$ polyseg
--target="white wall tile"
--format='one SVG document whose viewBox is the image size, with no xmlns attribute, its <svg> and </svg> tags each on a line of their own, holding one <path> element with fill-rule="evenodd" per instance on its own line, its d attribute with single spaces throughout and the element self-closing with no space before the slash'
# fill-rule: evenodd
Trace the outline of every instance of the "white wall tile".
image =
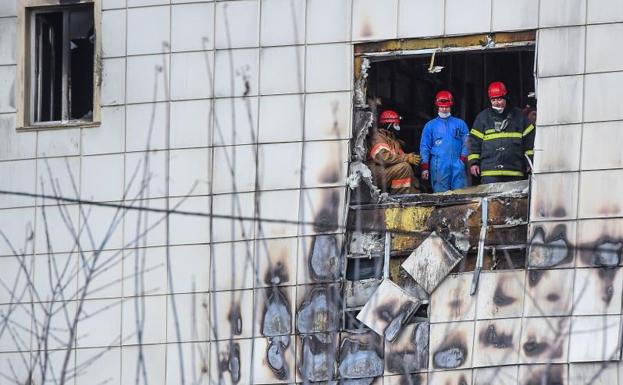
<svg viewBox="0 0 623 385">
<path fill-rule="evenodd" d="M 298 227 L 297 223 L 299 218 L 299 190 L 284 190 L 282 191 L 269 191 L 258 193 L 259 210 L 256 214 L 259 219 L 256 234 L 256 238 L 271 238 L 278 237 L 293 236 L 297 234 Z M 270 222 L 261 220 L 266 219 L 273 220 Z"/>
<path fill-rule="evenodd" d="M 459 343 L 464 347 L 463 360 L 458 361 L 456 368 L 468 368 L 472 366 L 474 331 L 474 322 L 452 322 L 454 323 L 436 324 L 430 324 L 429 354 L 429 366 L 438 369 L 442 369 L 434 364 L 434 358 L 437 351 L 448 349 L 448 344 L 452 341 Z M 449 383 L 460 383 L 459 378 L 459 373 L 466 380 L 466 372 L 448 371 L 446 372 L 438 372 L 434 373 L 434 377 L 430 376 L 429 380 L 433 380 L 436 382 L 429 382 L 436 384 L 440 383 L 443 384 L 448 382 L 443 381 L 444 374 L 452 376 L 455 372 L 454 379 L 456 380 Z"/>
<path fill-rule="evenodd" d="M 551 0 L 547 1 L 540 1 L 539 23 L 539 27 L 546 27 L 585 24 L 586 18 L 586 0 Z"/>
<path fill-rule="evenodd" d="M 580 74 L 584 72 L 585 48 L 585 27 L 566 27 L 562 28 L 543 29 L 539 31 L 538 40 L 538 77 Z"/>
<path fill-rule="evenodd" d="M 545 78 L 539 79 L 537 91 L 538 95 L 537 110 L 538 108 L 537 125 L 547 125 L 571 123 L 577 123 L 582 121 L 582 102 L 583 80 L 581 76 L 566 76 L 562 77 Z"/>
<path fill-rule="evenodd" d="M 207 243 L 210 239 L 210 197 L 188 197 L 186 198 L 170 198 L 170 209 L 183 212 L 189 212 L 201 214 L 197 215 L 171 214 L 170 218 L 170 244 L 186 244 Z"/>
<path fill-rule="evenodd" d="M 167 208 L 163 199 L 154 199 L 152 200 L 135 200 L 125 204 L 133 208 L 126 211 L 124 218 L 124 232 L 123 241 L 125 247 L 154 246 L 166 245 L 166 230 L 164 218 L 165 214 L 157 212 L 151 212 L 143 208 L 163 210 Z M 164 281 L 158 281 L 157 288 L 161 289 L 162 285 Z M 134 263 L 130 267 L 134 268 Z M 133 280 L 133 275 L 129 277 Z M 152 273 L 158 273 L 154 270 Z"/>
<path fill-rule="evenodd" d="M 492 0 L 492 31 L 533 29 L 537 27 L 538 23 L 538 0 Z"/>
<path fill-rule="evenodd" d="M 431 295 L 430 300 L 430 321 L 433 323 L 455 321 L 475 320 L 476 296 L 470 296 L 469 288 L 473 277 L 472 273 L 461 274 L 452 275 L 443 280 Z"/>
<path fill-rule="evenodd" d="M 438 371 L 429 373 L 427 377 L 428 381 L 428 384 L 459 384 L 472 385 L 471 370 L 450 370 L 448 371 Z M 473 336 L 471 333 L 468 338 L 472 338 Z M 469 354 L 471 355 L 471 348 Z M 471 362 L 470 364 L 467 366 L 471 366 Z"/>
<path fill-rule="evenodd" d="M 247 97 L 245 98 L 220 98 L 215 100 L 214 126 L 213 139 L 215 145 L 232 145 L 253 143 L 257 141 L 258 129 L 258 97 Z"/>
<path fill-rule="evenodd" d="M 4 17 L 5 16 L 16 16 L 17 12 L 16 8 L 17 2 L 9 1 L 5 2 L 2 2 L 2 4 L 0 4 L 0 16 Z M 112 0 L 107 0 L 110 1 Z"/>
<path fill-rule="evenodd" d="M 258 95 L 258 76 L 259 54 L 258 49 L 236 49 L 227 51 L 217 51 L 215 55 L 215 72 L 214 77 L 215 81 L 214 90 L 215 97 Z"/>
<path fill-rule="evenodd" d="M 623 271 L 621 268 L 576 268 L 573 302 L 573 315 L 590 315 L 621 314 L 621 302 L 623 281 L 621 278 Z"/>
<path fill-rule="evenodd" d="M 580 144 L 582 140 L 582 125 L 575 124 L 573 125 L 551 126 L 539 126 L 536 131 L 536 137 L 534 147 L 535 152 L 534 157 L 534 173 L 569 171 L 577 171 L 579 168 L 579 162 Z M 565 142 L 564 151 L 560 151 L 560 144 Z"/>
<path fill-rule="evenodd" d="M 381 2 L 373 0 L 353 0 L 352 40 L 370 40 L 391 39 L 396 37 L 397 33 L 397 24 L 398 0 L 390 0 Z"/>
<path fill-rule="evenodd" d="M 509 319 L 487 320 L 480 320 L 476 322 L 475 334 L 479 337 L 475 338 L 473 365 L 475 367 L 489 367 L 493 366 L 514 364 L 518 363 L 519 345 L 521 322 L 521 318 L 513 318 Z M 497 341 L 496 337 L 506 336 L 504 344 L 493 342 L 485 336 L 497 336 L 490 339 Z"/>
<path fill-rule="evenodd" d="M 209 343 L 188 343 L 179 345 L 175 344 L 171 344 L 167 345 L 167 365 L 166 378 L 167 384 L 177 384 L 184 383 L 183 379 L 198 385 L 208 385 L 210 380 L 210 372 L 205 369 L 209 367 Z"/>
<path fill-rule="evenodd" d="M 80 226 L 84 229 L 81 234 L 81 247 L 86 250 L 118 249 L 123 246 L 123 224 L 124 210 L 119 210 L 115 207 L 90 206 L 84 209 L 80 219 Z"/>
<path fill-rule="evenodd" d="M 75 232 L 79 224 L 79 210 L 78 206 L 60 205 L 62 206 L 48 206 L 38 207 L 36 212 L 35 249 L 35 253 L 45 253 L 52 252 L 56 253 L 63 252 L 68 252 L 76 248 L 78 242 L 75 238 Z"/>
<path fill-rule="evenodd" d="M 591 24 L 593 23 L 608 22 L 618 22 L 623 21 L 623 3 L 617 0 L 588 0 L 587 18 L 587 22 Z"/>
<path fill-rule="evenodd" d="M 173 52 L 182 51 L 214 49 L 214 3 L 209 3 L 186 4 L 174 5 L 171 8 L 171 48 Z"/>
<path fill-rule="evenodd" d="M 126 151 L 139 151 L 159 149 L 165 148 L 168 125 L 167 118 L 168 103 L 146 103 L 126 106 Z"/>
<path fill-rule="evenodd" d="M 102 300 L 88 300 L 84 301 L 79 317 L 82 318 L 77 327 L 77 341 L 76 343 L 78 347 L 98 347 L 119 346 L 121 339 L 121 300 L 117 299 L 106 299 Z M 106 328 L 101 326 L 106 324 Z"/>
<path fill-rule="evenodd" d="M 6 236 L 11 242 L 11 244 L 4 242 L 0 243 L 0 255 L 12 255 L 26 253 L 32 250 L 32 243 L 26 241 L 31 238 L 34 230 L 34 219 L 35 208 L 20 208 L 18 209 L 6 209 L 1 211 L 0 220 L 0 226 Z"/>
<path fill-rule="evenodd" d="M 75 354 L 77 365 L 84 368 L 76 378 L 76 385 L 88 385 L 93 382 L 100 383 L 104 383 L 119 384 L 121 379 L 121 348 L 107 348 L 85 349 L 77 349 Z M 90 364 L 96 360 L 96 365 Z"/>
<path fill-rule="evenodd" d="M 446 0 L 445 33 L 450 35 L 483 32 L 487 32 L 491 30 L 491 0 L 475 0 L 468 2 L 460 0 Z"/>
<path fill-rule="evenodd" d="M 46 254 L 33 256 L 32 259 L 33 272 L 32 277 L 32 289 L 34 293 L 33 298 L 37 301 L 42 301 L 50 302 L 54 300 L 58 301 L 72 299 L 76 299 L 77 284 L 78 280 L 76 274 L 79 262 L 77 252 L 70 254 Z M 18 273 L 23 275 L 23 270 Z"/>
<path fill-rule="evenodd" d="M 212 125 L 212 100 L 190 100 L 186 101 L 171 102 L 171 107 L 170 144 L 172 148 L 205 147 L 210 145 L 210 133 Z"/>
<path fill-rule="evenodd" d="M 258 173 L 259 190 L 265 190 L 295 188 L 299 188 L 301 180 L 302 143 L 267 144 L 258 146 L 258 158 L 259 162 Z"/>
<path fill-rule="evenodd" d="M 609 363 L 603 362 L 598 363 L 575 363 L 569 365 L 569 376 L 571 384 L 584 384 L 591 383 L 597 385 L 605 385 L 618 383 L 617 377 L 618 375 L 618 363 L 613 362 Z"/>
<path fill-rule="evenodd" d="M 582 362 L 599 361 L 618 360 L 620 356 L 620 330 L 621 316 L 595 316 L 573 317 L 571 323 L 571 332 L 569 350 L 569 362 Z"/>
<path fill-rule="evenodd" d="M 623 170 L 608 170 L 606 171 L 591 171 L 583 172 L 581 176 L 579 208 L 579 217 L 583 218 L 590 217 L 597 217 L 620 216 L 623 214 L 623 198 L 620 193 L 623 186 Z"/>
<path fill-rule="evenodd" d="M 16 66 L 0 66 L 0 113 L 15 112 L 15 90 L 16 70 Z"/>
<path fill-rule="evenodd" d="M 351 90 L 352 68 L 352 46 L 348 44 L 328 44 L 326 45 L 313 45 L 307 47 L 306 62 L 306 76 L 305 83 L 307 92 L 336 91 Z"/>
<path fill-rule="evenodd" d="M 444 1 L 412 0 L 400 0 L 398 15 L 398 37 L 411 37 L 434 36 L 442 35 L 444 30 Z"/>
<path fill-rule="evenodd" d="M 196 149 L 172 150 L 170 153 L 170 168 L 169 191 L 169 196 L 207 195 L 209 191 L 209 174 L 211 159 L 211 154 L 210 150 L 206 148 Z"/>
<path fill-rule="evenodd" d="M 96 127 L 91 127 L 82 129 L 82 154 L 86 155 L 108 153 L 123 152 L 125 145 L 125 106 L 115 106 L 113 107 L 102 107 L 101 112 L 101 124 Z"/>
<path fill-rule="evenodd" d="M 167 287 L 166 254 L 166 248 L 162 247 L 149 247 L 151 248 L 131 249 L 125 249 L 123 259 L 123 296 L 133 298 L 125 298 L 123 305 L 124 317 L 132 317 L 137 313 L 134 309 L 134 302 L 136 296 L 165 294 Z M 124 321 L 124 338 L 137 329 L 135 327 L 129 328 Z M 158 314 L 164 314 L 164 307 L 157 309 L 150 309 L 151 312 L 158 312 Z M 164 297 L 152 297 L 146 298 L 160 298 L 157 303 L 165 304 Z M 161 342 L 161 339 L 155 337 L 151 342 Z M 124 344 L 136 343 L 136 336 L 133 342 L 125 341 Z M 152 304 L 147 302 L 144 305 Z"/>
<path fill-rule="evenodd" d="M 516 271 L 488 272 L 483 272 L 479 279 L 477 295 L 476 319 L 482 319 L 516 317 L 520 317 L 523 313 L 523 307 L 525 284 L 525 271 L 521 270 Z M 506 301 L 500 301 L 503 297 Z"/>
<path fill-rule="evenodd" d="M 216 19 L 215 46 L 217 49 L 255 47 L 259 46 L 259 0 L 244 0 L 242 1 L 221 1 L 216 3 Z"/>
<path fill-rule="evenodd" d="M 268 142 L 297 141 L 302 139 L 303 121 L 304 99 L 304 95 L 276 95 L 274 96 L 264 96 L 260 98 L 259 131 L 259 142 Z"/>
<path fill-rule="evenodd" d="M 111 298 L 116 299 L 122 296 L 122 282 L 123 278 L 122 267 L 123 252 L 120 250 L 113 251 L 102 251 L 98 253 L 85 253 L 86 259 L 90 264 L 86 268 L 79 260 L 80 266 L 78 274 L 78 287 L 87 289 L 85 299 L 96 299 Z M 96 242 L 100 243 L 101 238 L 97 237 L 100 234 L 95 234 Z M 119 224 L 117 232 L 122 235 L 121 226 Z M 90 279 L 88 284 L 85 282 L 88 274 Z M 81 245 L 87 245 L 88 242 L 82 241 Z M 96 217 L 92 213 L 90 217 Z M 121 245 L 116 247 L 122 247 Z"/>
<path fill-rule="evenodd" d="M 252 337 L 253 325 L 252 321 L 254 308 L 253 301 L 253 290 L 238 290 L 236 291 L 227 291 L 212 293 L 210 298 L 211 306 L 215 311 L 210 312 L 213 329 L 211 340 L 227 340 L 231 338 L 235 339 Z M 241 321 L 241 330 L 234 331 L 235 325 L 232 325 L 229 315 L 239 311 Z M 233 276 L 227 277 L 231 280 Z"/>
<path fill-rule="evenodd" d="M 239 193 L 237 194 L 223 194 L 213 196 L 213 207 L 212 209 L 214 217 L 213 221 L 212 234 L 214 242 L 223 242 L 252 239 L 254 235 L 254 220 L 245 218 L 253 218 L 255 210 L 254 193 Z"/>
<path fill-rule="evenodd" d="M 619 108 L 618 98 L 620 94 L 619 90 L 623 87 L 623 72 L 617 72 L 613 73 L 595 74 L 586 75 L 585 79 L 585 94 L 584 117 L 585 122 L 623 119 L 623 110 Z"/>
<path fill-rule="evenodd" d="M 256 287 L 264 287 L 277 284 L 282 285 L 291 285 L 296 283 L 297 269 L 297 238 L 293 238 L 272 239 L 256 241 L 256 268 L 257 274 L 255 274 Z M 282 274 L 275 274 L 276 270 L 284 273 Z"/>
<path fill-rule="evenodd" d="M 577 267 L 595 266 L 602 253 L 594 253 L 595 248 L 600 246 L 603 248 L 602 244 L 610 242 L 613 240 L 623 238 L 623 220 L 619 218 L 606 218 L 602 219 L 583 220 L 578 221 L 578 239 L 577 243 L 580 245 L 589 245 L 583 249 L 578 251 Z"/>
<path fill-rule="evenodd" d="M 69 129 L 67 130 L 58 130 L 40 131 L 38 135 L 37 146 L 37 157 L 64 156 L 80 155 L 80 129 Z"/>
<path fill-rule="evenodd" d="M 171 11 L 170 6 L 162 6 L 160 7 L 145 7 L 128 9 L 127 14 L 127 25 L 128 29 L 127 34 L 127 53 L 130 55 L 145 54 L 158 54 L 170 51 L 170 19 Z"/>
<path fill-rule="evenodd" d="M 36 154 L 36 144 L 37 132 L 18 132 L 16 129 L 15 118 L 15 114 L 0 114 L 0 135 L 3 139 L 0 143 L 0 160 L 34 158 Z"/>
<path fill-rule="evenodd" d="M 345 139 L 350 137 L 351 103 L 350 92 L 340 92 L 338 93 L 330 93 L 310 94 L 306 96 L 305 123 L 305 140 L 311 140 L 336 139 Z"/>
<path fill-rule="evenodd" d="M 128 57 L 127 61 L 127 103 L 134 103 L 162 101 L 167 99 L 166 90 L 164 68 L 168 68 L 169 55 L 151 55 L 145 56 Z"/>
<path fill-rule="evenodd" d="M 305 51 L 304 47 L 290 47 L 283 47 L 265 48 L 261 49 L 260 93 L 264 95 L 269 94 L 294 93 L 299 93 L 303 91 L 304 83 L 304 73 Z"/>
<path fill-rule="evenodd" d="M 113 59 L 103 59 L 102 64 L 103 67 L 102 72 L 101 101 L 102 106 L 111 105 L 117 105 L 125 103 L 126 93 L 126 58 L 115 58 Z M 136 84 L 131 82 L 133 88 Z"/>
<path fill-rule="evenodd" d="M 594 123 L 584 124 L 582 143 L 581 170 L 615 168 L 623 168 L 623 155 L 620 150 L 620 145 L 623 141 L 623 126 L 622 122 L 606 122 L 602 123 Z"/>
<path fill-rule="evenodd" d="M 155 5 L 159 5 L 166 4 L 170 3 L 170 0 L 126 0 L 127 2 L 127 8 Z"/>
<path fill-rule="evenodd" d="M 573 299 L 573 292 L 568 289 L 573 286 L 575 270 L 571 269 L 554 269 L 550 270 L 534 270 L 528 273 L 526 280 L 527 284 L 525 287 L 525 302 L 524 315 L 529 317 L 560 316 L 570 315 L 574 304 Z"/>
<path fill-rule="evenodd" d="M 209 98 L 213 96 L 213 66 L 214 55 L 212 51 L 200 52 L 178 53 L 172 55 L 171 62 L 171 97 L 173 100 L 188 99 Z"/>
<path fill-rule="evenodd" d="M 555 173 L 553 174 L 537 174 L 533 176 L 533 181 L 531 195 L 531 207 L 530 218 L 534 221 L 546 220 L 575 219 L 577 211 L 578 177 L 578 173 Z"/>
<path fill-rule="evenodd" d="M 305 223 L 302 229 L 302 234 L 309 235 L 320 233 L 339 231 L 344 222 L 344 212 L 345 198 L 343 188 L 317 188 L 313 189 L 304 189 L 301 195 L 301 221 Z"/>
<path fill-rule="evenodd" d="M 194 245 L 190 246 L 176 246 L 170 248 L 169 271 L 173 281 L 169 283 L 168 292 L 181 293 L 204 292 L 210 290 L 210 247 L 207 245 Z"/>
<path fill-rule="evenodd" d="M 206 341 L 210 338 L 209 311 L 209 293 L 192 293 L 190 294 L 177 294 L 168 296 L 167 314 L 167 342 Z M 184 361 L 191 361 L 192 356 L 184 356 Z M 177 353 L 178 345 L 169 345 Z M 209 268 L 205 271 L 209 272 Z"/>
<path fill-rule="evenodd" d="M 256 150 L 255 146 L 246 146 L 220 147 L 214 148 L 214 155 L 212 176 L 213 192 L 218 193 L 248 191 L 253 191 L 255 186 L 255 176 Z"/>
<path fill-rule="evenodd" d="M 318 187 L 344 185 L 347 172 L 348 162 L 348 141 L 319 141 L 317 142 L 308 142 L 304 143 L 303 156 L 304 156 L 303 171 L 303 187 Z"/>
<path fill-rule="evenodd" d="M 122 347 L 121 372 L 121 385 L 134 385 L 138 384 L 165 385 L 166 351 L 166 345 L 162 344 L 163 345 L 143 346 L 142 347 L 134 346 Z M 137 371 L 138 363 L 142 361 L 145 367 L 145 378 Z M 140 360 L 139 357 L 139 350 L 140 352 Z"/>
<path fill-rule="evenodd" d="M 0 281 L 7 286 L 0 291 L 0 303 L 5 304 L 12 304 L 28 302 L 32 301 L 30 293 L 25 293 L 29 291 L 28 287 L 32 287 L 30 283 L 34 278 L 34 269 L 33 256 L 28 256 L 23 259 L 24 266 L 21 260 L 15 256 L 7 256 L 0 258 L 4 268 L 0 271 Z M 10 345 L 14 347 L 18 343 L 13 341 L 9 342 L 11 338 L 10 336 L 0 336 L 0 340 L 2 343 L 2 350 L 7 350 L 6 346 Z M 3 317 L 7 314 L 5 306 L 0 306 L 0 311 L 4 312 Z M 15 317 L 19 317 L 23 315 L 15 315 L 8 318 L 13 321 Z M 5 288 L 15 288 L 15 290 L 8 290 Z M 29 336 L 25 342 L 28 343 Z M 29 333 L 25 329 L 24 333 Z M 28 323 L 30 322 L 30 318 L 28 318 Z M 25 327 L 27 323 L 23 323 Z"/>
<path fill-rule="evenodd" d="M 545 265 L 551 265 L 550 269 L 566 268 L 575 266 L 575 258 L 576 250 L 572 249 L 577 245 L 576 240 L 576 221 L 555 221 L 551 222 L 534 222 L 529 224 L 528 231 L 529 249 L 527 255 L 529 267 L 542 267 Z M 558 246 L 560 249 L 553 249 Z"/>
<path fill-rule="evenodd" d="M 40 320 L 38 323 L 33 320 L 33 335 L 44 335 L 44 327 L 48 327 L 54 331 L 54 338 L 47 337 L 48 363 L 47 376 L 51 375 L 53 371 L 52 368 L 57 368 L 62 365 L 66 354 L 61 350 L 65 349 L 70 339 L 70 328 L 67 318 L 71 319 L 75 317 L 76 307 L 76 302 L 71 301 L 65 302 L 58 301 L 48 307 L 40 306 L 35 306 L 32 312 L 33 319 Z M 41 377 L 35 376 L 34 382 L 43 383 Z M 37 345 L 33 340 L 32 346 Z"/>
<path fill-rule="evenodd" d="M 497 366 L 497 367 L 473 369 L 473 385 L 488 385 L 494 383 L 497 385 L 514 385 L 518 383 L 518 366 Z"/>
<path fill-rule="evenodd" d="M 351 14 L 352 0 L 335 1 L 333 0 L 308 0 L 306 6 L 306 30 L 307 43 L 343 42 L 350 39 L 351 25 Z"/>
<path fill-rule="evenodd" d="M 100 155 L 83 157 L 81 164 L 81 195 L 83 199 L 99 201 L 114 201 L 123 199 L 124 173 L 124 154 L 114 154 L 112 155 Z"/>
<path fill-rule="evenodd" d="M 266 46 L 282 45 L 301 44 L 305 41 L 305 0 L 261 0 L 261 23 L 260 27 L 261 45 Z"/>
<path fill-rule="evenodd" d="M 586 72 L 615 71 L 623 70 L 623 54 L 618 50 L 609 48 L 618 45 L 623 32 L 623 23 L 617 24 L 595 25 L 587 27 L 586 63 Z M 623 6 L 620 8 L 623 10 Z"/>
<path fill-rule="evenodd" d="M 101 25 L 102 53 L 103 57 L 111 57 L 126 56 L 126 10 L 112 10 L 102 12 Z"/>
<path fill-rule="evenodd" d="M 215 291 L 228 290 L 236 290 L 252 288 L 254 284 L 254 245 L 253 241 L 241 241 L 243 242 L 219 243 L 213 245 L 213 249 L 211 269 L 211 290 Z M 222 313 L 219 309 L 211 304 L 212 308 Z M 217 198 L 215 196 L 215 203 Z"/>
<path fill-rule="evenodd" d="M 9 64 L 16 64 L 16 45 L 17 41 L 16 36 L 16 30 L 17 20 L 14 18 L 2 18 L 0 21 L 0 65 Z"/>
<path fill-rule="evenodd" d="M 79 195 L 80 181 L 80 159 L 77 157 L 65 157 L 61 158 L 37 159 L 37 193 L 46 195 L 64 197 L 75 198 Z M 50 199 L 45 201 L 46 204 L 56 204 L 58 201 Z"/>
<path fill-rule="evenodd" d="M 167 159 L 165 151 L 153 151 L 149 152 L 126 153 L 125 184 L 125 191 L 129 200 L 138 198 L 143 199 L 147 198 L 160 197 L 165 195 L 166 181 L 165 168 Z"/>
<path fill-rule="evenodd" d="M 11 191 L 31 193 L 36 191 L 36 160 L 24 160 L 22 161 L 0 162 L 0 180 L 5 181 L 3 189 Z M 0 201 L 0 208 L 5 208 L 31 206 L 35 204 L 35 198 L 13 195 L 3 195 Z"/>
<path fill-rule="evenodd" d="M 522 325 L 520 347 L 520 363 L 549 363 L 567 362 L 568 352 L 570 317 L 538 317 L 536 318 L 523 318 Z M 542 348 L 538 351 L 531 349 L 525 349 L 526 343 L 530 343 L 529 347 L 536 345 Z M 533 367 L 521 365 L 520 368 L 529 369 Z"/>
</svg>

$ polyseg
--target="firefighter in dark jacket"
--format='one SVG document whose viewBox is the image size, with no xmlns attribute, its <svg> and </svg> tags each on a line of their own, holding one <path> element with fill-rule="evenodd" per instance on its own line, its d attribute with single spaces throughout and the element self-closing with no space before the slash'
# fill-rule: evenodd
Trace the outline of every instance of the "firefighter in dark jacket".
<svg viewBox="0 0 623 385">
<path fill-rule="evenodd" d="M 509 106 L 507 102 L 507 91 L 503 82 L 492 82 L 487 91 L 492 106 L 479 113 L 470 132 L 470 153 L 468 157 L 470 168 L 470 173 L 475 176 L 481 176 L 481 183 L 487 183 L 504 182 L 525 179 L 527 173 L 531 171 L 527 156 L 532 162 L 535 133 L 535 128 L 518 108 Z"/>
<path fill-rule="evenodd" d="M 376 185 L 383 191 L 389 191 L 390 194 L 410 194 L 419 192 L 418 187 L 418 183 L 412 166 L 416 166 L 420 164 L 420 156 L 413 153 L 404 154 L 403 146 L 403 142 L 396 137 L 396 133 L 400 130 L 400 117 L 395 111 L 389 110 L 384 110 L 379 117 L 379 128 L 373 132 L 369 140 L 369 149 L 367 165 L 372 172 Z"/>
</svg>

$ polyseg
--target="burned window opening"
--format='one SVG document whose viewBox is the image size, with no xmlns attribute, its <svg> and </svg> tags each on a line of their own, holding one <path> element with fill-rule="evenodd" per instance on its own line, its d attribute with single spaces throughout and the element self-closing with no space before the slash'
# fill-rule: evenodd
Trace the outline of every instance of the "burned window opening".
<svg viewBox="0 0 623 385">
<path fill-rule="evenodd" d="M 32 123 L 40 123 L 78 121 L 93 121 L 94 95 L 94 70 L 95 36 L 94 13 L 92 4 L 76 6 L 68 6 L 38 9 L 30 11 L 31 35 L 30 50 L 33 60 L 31 64 L 30 119 Z"/>
</svg>

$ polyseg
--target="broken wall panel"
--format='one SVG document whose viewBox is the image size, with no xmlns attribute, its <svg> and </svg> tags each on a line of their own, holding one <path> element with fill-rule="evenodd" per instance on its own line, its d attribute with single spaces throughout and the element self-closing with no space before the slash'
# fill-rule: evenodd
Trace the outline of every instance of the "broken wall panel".
<svg viewBox="0 0 623 385">
<path fill-rule="evenodd" d="M 476 296 L 470 296 L 470 288 L 472 281 L 473 273 L 462 273 L 460 274 L 452 274 L 445 278 L 432 294 L 430 301 L 430 321 L 434 323 L 439 322 L 475 320 Z"/>
<path fill-rule="evenodd" d="M 468 368 L 472 366 L 472 358 L 474 335 L 474 321 L 465 321 L 462 322 L 430 324 L 429 356 L 429 371 Z"/>
<path fill-rule="evenodd" d="M 621 310 L 623 281 L 623 272 L 622 268 L 616 267 L 612 268 L 605 267 L 601 268 L 576 268 L 573 301 L 573 315 L 593 315 L 620 314 Z"/>
<path fill-rule="evenodd" d="M 396 339 L 401 332 L 403 327 L 411 316 L 417 310 L 421 303 L 419 299 L 411 296 L 397 285 L 386 278 L 379 286 L 375 292 L 357 316 L 357 319 L 383 337 L 388 341 L 392 341 Z"/>
<path fill-rule="evenodd" d="M 518 366 L 498 366 L 500 367 L 484 368 L 478 368 L 473 370 L 473 385 L 518 385 Z"/>
<path fill-rule="evenodd" d="M 535 317 L 570 315 L 571 313 L 573 293 L 571 289 L 574 281 L 575 270 L 571 269 L 558 269 L 554 270 L 529 270 L 527 274 L 526 281 L 525 308 L 523 313 L 527 316 L 537 316 Z"/>
<path fill-rule="evenodd" d="M 475 333 L 473 366 L 478 367 L 508 365 L 518 364 L 519 344 L 521 329 L 521 318 L 508 318 L 510 319 L 488 320 L 476 321 Z"/>
<path fill-rule="evenodd" d="M 491 271 L 481 272 L 478 284 L 477 301 L 478 302 L 476 319 L 504 318 L 509 317 L 520 317 L 523 313 L 524 302 L 525 280 L 526 273 L 524 269 L 516 271 L 504 271 L 499 272 Z"/>
<path fill-rule="evenodd" d="M 620 330 L 621 322 L 621 315 L 603 315 L 601 316 L 574 316 L 571 320 L 571 326 L 569 348 L 569 362 L 611 361 L 619 360 L 621 356 Z"/>
<path fill-rule="evenodd" d="M 617 218 L 611 218 L 607 219 L 583 220 L 578 221 L 578 237 L 577 266 L 583 267 L 588 266 L 610 266 L 623 264 L 623 258 L 621 258 L 623 251 L 623 219 Z"/>
<path fill-rule="evenodd" d="M 519 362 L 523 364 L 530 363 L 567 363 L 568 355 L 570 321 L 570 317 L 540 317 L 538 318 L 524 318 L 522 321 Z"/>
<path fill-rule="evenodd" d="M 576 245 L 576 222 L 568 221 L 563 222 L 539 222 L 530 224 L 528 237 L 529 241 L 528 258 L 528 266 L 532 268 L 554 268 L 573 267 L 575 263 Z"/>
<path fill-rule="evenodd" d="M 428 367 L 429 345 L 429 332 L 430 326 L 428 322 L 419 322 L 406 325 L 401 333 L 395 341 L 385 343 L 385 374 L 401 374 L 414 373 L 426 371 Z"/>
</svg>

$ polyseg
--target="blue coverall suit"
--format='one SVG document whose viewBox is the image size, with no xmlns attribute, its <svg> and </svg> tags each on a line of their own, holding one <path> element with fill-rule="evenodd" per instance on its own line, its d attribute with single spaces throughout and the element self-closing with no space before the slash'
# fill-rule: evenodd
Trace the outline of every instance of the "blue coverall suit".
<svg viewBox="0 0 623 385">
<path fill-rule="evenodd" d="M 434 192 L 441 192 L 465 187 L 467 183 L 464 162 L 468 154 L 467 142 L 469 130 L 465 122 L 461 119 L 450 116 L 446 118 L 437 117 L 429 121 L 424 127 L 420 143 L 420 153 L 422 160 L 421 170 L 429 169 L 430 179 Z"/>
</svg>

